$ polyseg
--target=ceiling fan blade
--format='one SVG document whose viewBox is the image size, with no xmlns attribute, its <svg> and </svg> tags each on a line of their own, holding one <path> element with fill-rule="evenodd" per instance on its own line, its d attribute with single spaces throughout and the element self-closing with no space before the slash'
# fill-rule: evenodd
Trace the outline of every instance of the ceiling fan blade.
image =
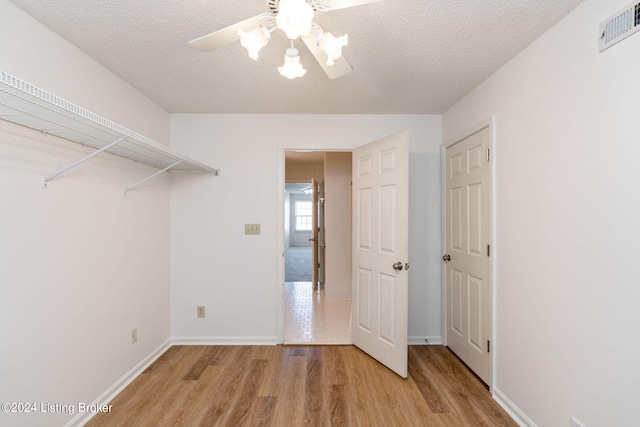
<svg viewBox="0 0 640 427">
<path fill-rule="evenodd" d="M 190 41 L 189 42 L 190 46 L 205 52 L 211 51 L 218 48 L 234 42 L 240 39 L 238 32 L 241 29 L 247 32 L 252 30 L 261 25 L 269 25 L 275 21 L 275 15 L 271 13 L 265 13 L 260 15 L 259 15 L 237 23 L 217 31 Z"/>
<path fill-rule="evenodd" d="M 347 8 L 372 3 L 383 1 L 384 0 L 318 0 L 319 5 L 318 10 L 330 11 L 335 10 Z"/>
<path fill-rule="evenodd" d="M 302 39 L 330 79 L 335 79 L 343 76 L 349 73 L 353 70 L 347 60 L 342 56 L 335 60 L 333 65 L 330 66 L 326 64 L 327 58 L 327 54 L 319 48 L 316 37 L 312 33 L 302 37 Z"/>
</svg>

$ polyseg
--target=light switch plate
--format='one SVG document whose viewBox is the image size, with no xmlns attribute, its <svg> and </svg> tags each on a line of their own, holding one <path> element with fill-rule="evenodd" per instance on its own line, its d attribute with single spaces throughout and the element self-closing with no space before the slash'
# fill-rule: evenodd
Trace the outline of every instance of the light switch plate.
<svg viewBox="0 0 640 427">
<path fill-rule="evenodd" d="M 245 235 L 260 235 L 260 224 L 245 224 Z"/>
</svg>

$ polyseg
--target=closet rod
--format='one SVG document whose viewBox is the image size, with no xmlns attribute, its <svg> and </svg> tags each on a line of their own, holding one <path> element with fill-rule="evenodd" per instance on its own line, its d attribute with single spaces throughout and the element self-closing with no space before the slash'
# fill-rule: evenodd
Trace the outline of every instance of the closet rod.
<svg viewBox="0 0 640 427">
<path fill-rule="evenodd" d="M 80 160 L 52 174 L 44 178 L 43 188 L 47 188 L 47 184 L 50 180 L 71 169 L 79 165 L 93 157 L 110 148 L 120 143 L 125 140 L 128 136 L 125 136 L 107 145 L 92 153 Z"/>
</svg>

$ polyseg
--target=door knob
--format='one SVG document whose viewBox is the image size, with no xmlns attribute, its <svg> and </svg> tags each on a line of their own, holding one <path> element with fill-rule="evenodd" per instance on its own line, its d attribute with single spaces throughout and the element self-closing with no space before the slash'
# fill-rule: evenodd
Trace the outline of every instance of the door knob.
<svg viewBox="0 0 640 427">
<path fill-rule="evenodd" d="M 399 271 L 401 271 L 403 268 L 403 264 L 401 262 L 397 262 L 393 264 L 393 269 Z"/>
<path fill-rule="evenodd" d="M 449 262 L 451 259 L 451 258 L 449 254 L 445 254 L 443 257 L 443 259 L 445 262 Z"/>
<path fill-rule="evenodd" d="M 313 242 L 317 241 L 317 238 L 309 238 L 308 240 L 311 242 Z"/>
</svg>

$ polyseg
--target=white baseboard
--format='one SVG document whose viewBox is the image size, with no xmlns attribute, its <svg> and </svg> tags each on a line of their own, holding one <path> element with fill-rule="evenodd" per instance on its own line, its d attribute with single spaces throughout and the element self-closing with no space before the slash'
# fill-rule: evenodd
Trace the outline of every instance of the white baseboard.
<svg viewBox="0 0 640 427">
<path fill-rule="evenodd" d="M 107 390 L 97 399 L 91 405 L 103 405 L 107 404 L 144 371 L 148 367 L 162 355 L 166 351 L 173 345 L 169 338 L 133 368 Z M 65 427 L 70 427 L 83 426 L 97 413 L 88 411 L 84 413 L 80 413 L 66 424 Z"/>
<path fill-rule="evenodd" d="M 277 336 L 262 336 L 254 337 L 248 336 L 250 337 L 173 337 L 172 342 L 173 345 L 277 345 Z"/>
<path fill-rule="evenodd" d="M 493 390 L 493 399 L 522 427 L 537 427 L 535 423 L 530 419 L 512 402 L 504 395 L 501 391 L 494 387 Z"/>
<path fill-rule="evenodd" d="M 442 345 L 442 336 L 408 336 L 408 345 Z"/>
</svg>

